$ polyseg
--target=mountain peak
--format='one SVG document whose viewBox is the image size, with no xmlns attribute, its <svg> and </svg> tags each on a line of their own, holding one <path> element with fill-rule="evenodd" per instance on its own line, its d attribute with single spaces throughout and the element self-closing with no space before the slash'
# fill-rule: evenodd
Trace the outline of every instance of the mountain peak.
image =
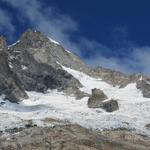
<svg viewBox="0 0 150 150">
<path fill-rule="evenodd" d="M 24 44 L 23 45 L 23 46 L 36 48 L 43 47 L 48 41 L 49 43 L 49 40 L 47 36 L 42 33 L 42 32 L 31 29 L 28 29 L 27 31 L 23 33 L 20 39 L 20 43 Z"/>
</svg>

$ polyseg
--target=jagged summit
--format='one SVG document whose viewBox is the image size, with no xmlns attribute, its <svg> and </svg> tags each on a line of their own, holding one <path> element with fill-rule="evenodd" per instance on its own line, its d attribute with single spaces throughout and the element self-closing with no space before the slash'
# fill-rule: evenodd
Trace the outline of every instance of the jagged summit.
<svg viewBox="0 0 150 150">
<path fill-rule="evenodd" d="M 42 33 L 39 31 L 34 30 L 30 29 L 27 30 L 27 31 L 23 33 L 19 41 L 19 43 L 20 43 L 22 47 L 26 47 L 26 48 L 30 47 L 35 48 L 40 48 L 46 45 L 49 41 L 48 37 L 47 37 Z"/>
<path fill-rule="evenodd" d="M 79 57 L 72 53 L 65 50 L 65 48 L 49 37 L 48 37 L 42 33 L 41 32 L 29 29 L 27 31 L 23 33 L 20 39 L 15 43 L 10 46 L 9 47 L 11 53 L 16 51 L 22 53 L 25 51 L 31 54 L 37 62 L 44 63 L 52 66 L 57 68 L 59 67 L 60 69 L 60 64 L 77 70 L 87 72 L 85 73 L 90 73 L 91 69 L 91 68 L 82 61 Z"/>
</svg>

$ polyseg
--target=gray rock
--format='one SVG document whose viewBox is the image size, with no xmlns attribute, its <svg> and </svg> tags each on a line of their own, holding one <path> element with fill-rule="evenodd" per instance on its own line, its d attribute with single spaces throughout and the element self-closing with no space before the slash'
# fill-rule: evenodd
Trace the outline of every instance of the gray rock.
<svg viewBox="0 0 150 150">
<path fill-rule="evenodd" d="M 145 127 L 146 128 L 149 130 L 150 130 L 150 124 L 146 124 Z"/>
<path fill-rule="evenodd" d="M 61 67 L 60 64 L 62 65 L 73 69 L 82 71 L 85 70 L 89 70 L 90 72 L 90 67 L 89 67 L 77 56 L 67 51 L 59 44 L 53 43 L 49 38 L 39 31 L 28 30 L 21 36 L 20 41 L 14 46 L 10 48 L 15 50 L 13 51 L 20 51 L 24 50 L 29 52 L 34 58 L 38 63 L 44 63 L 48 65 L 50 65 L 56 68 Z M 58 62 L 60 63 L 59 65 Z"/>
<path fill-rule="evenodd" d="M 118 102 L 115 100 L 111 99 L 111 100 L 101 103 L 100 109 L 101 108 L 102 108 L 106 110 L 107 112 L 111 112 L 115 111 L 119 109 Z"/>
<path fill-rule="evenodd" d="M 68 57 L 68 52 L 66 52 L 59 44 L 58 46 L 50 41 L 47 37 L 40 32 L 36 31 L 28 30 L 28 31 L 24 33 L 21 37 L 19 42 L 15 45 L 9 48 L 8 52 L 9 54 L 9 60 L 13 66 L 12 69 L 17 75 L 27 91 L 31 91 L 44 92 L 49 88 L 50 89 L 57 89 L 60 91 L 62 91 L 68 88 L 81 87 L 81 83 L 70 74 L 64 70 L 63 70 L 61 66 L 58 62 L 60 62 L 58 58 L 58 57 L 67 61 Z"/>
<path fill-rule="evenodd" d="M 126 86 L 130 83 L 134 83 L 139 80 L 139 79 L 141 76 L 141 74 L 127 74 L 117 71 L 109 69 L 108 69 L 101 67 L 98 67 L 94 68 L 92 73 L 94 77 L 95 76 L 101 78 L 101 79 L 110 84 L 114 86 L 120 86 L 118 87 L 122 88 Z"/>
<path fill-rule="evenodd" d="M 88 107 L 91 108 L 99 108 L 101 105 L 102 101 L 106 100 L 107 98 L 107 97 L 102 90 L 98 89 L 94 88 L 96 89 L 92 89 L 92 94 L 89 98 L 88 101 Z"/>
<path fill-rule="evenodd" d="M 4 94 L 6 99 L 10 100 L 12 102 L 17 102 L 21 99 L 23 98 L 27 98 L 28 97 L 26 93 L 25 92 L 24 88 L 21 83 L 19 79 L 16 75 L 10 68 L 8 63 L 7 56 L 6 52 L 2 51 L 0 51 L 0 94 Z"/>
<path fill-rule="evenodd" d="M 138 80 L 136 84 L 137 89 L 140 89 L 142 91 L 143 95 L 143 97 L 150 98 L 150 78 L 144 78 L 144 76 L 142 80 Z"/>
<path fill-rule="evenodd" d="M 136 150 L 149 150 L 150 144 L 150 138 L 130 132 L 126 130 L 108 131 L 97 132 L 93 130 L 87 129 L 84 128 L 78 125 L 66 125 L 62 126 L 56 126 L 52 128 L 48 128 L 32 127 L 25 129 L 18 129 L 20 130 L 15 129 L 15 131 L 14 131 L 6 136 L 0 136 L 0 149 L 5 150 L 22 150 L 20 149 L 27 150 Z M 14 133 L 16 130 L 17 134 L 14 134 Z"/>
<path fill-rule="evenodd" d="M 79 100 L 85 97 L 89 97 L 91 95 L 82 91 L 78 88 L 74 87 L 75 88 L 70 87 L 72 88 L 68 88 L 63 91 L 66 95 L 74 95 L 72 96 L 76 97 L 77 100 Z"/>
</svg>

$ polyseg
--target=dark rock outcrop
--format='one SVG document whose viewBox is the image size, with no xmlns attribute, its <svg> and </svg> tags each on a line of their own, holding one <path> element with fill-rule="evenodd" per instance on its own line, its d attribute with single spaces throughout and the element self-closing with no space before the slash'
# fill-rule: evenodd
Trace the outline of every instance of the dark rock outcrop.
<svg viewBox="0 0 150 150">
<path fill-rule="evenodd" d="M 28 31 L 24 33 L 20 39 L 16 44 L 16 45 L 11 46 L 8 51 L 9 55 L 9 60 L 13 66 L 12 69 L 17 75 L 21 81 L 27 91 L 32 91 L 45 92 L 48 88 L 51 89 L 57 89 L 60 91 L 62 91 L 68 88 L 76 88 L 81 87 L 81 83 L 70 74 L 64 70 L 63 70 L 61 66 L 58 62 L 60 62 L 59 58 L 63 59 L 67 61 L 67 57 L 68 53 L 59 45 L 57 45 L 49 40 L 47 37 L 40 32 L 36 31 L 28 30 Z"/>
<path fill-rule="evenodd" d="M 141 90 L 143 94 L 144 97 L 149 98 L 150 98 L 150 78 L 142 77 L 142 79 L 137 81 L 136 85 L 137 89 Z"/>
<path fill-rule="evenodd" d="M 145 126 L 149 131 L 150 129 L 150 124 L 146 124 Z"/>
<path fill-rule="evenodd" d="M 111 99 L 111 100 L 101 103 L 101 104 L 100 108 L 102 108 L 106 110 L 108 112 L 112 112 L 118 110 L 119 108 L 118 102 L 115 100 Z"/>
<path fill-rule="evenodd" d="M 101 106 L 102 102 L 103 101 L 107 99 L 107 97 L 102 90 L 98 89 L 94 88 L 96 89 L 92 89 L 92 95 L 89 97 L 88 102 L 88 107 L 91 108 L 99 108 Z"/>
<path fill-rule="evenodd" d="M 89 97 L 88 102 L 88 107 L 91 108 L 100 108 L 104 109 L 108 112 L 112 112 L 118 110 L 119 108 L 118 103 L 117 101 L 112 99 L 108 101 L 104 102 L 104 100 L 106 100 L 108 98 L 104 93 L 102 90 L 98 89 L 92 89 L 92 95 Z"/>
<path fill-rule="evenodd" d="M 17 102 L 21 99 L 26 98 L 28 97 L 26 93 L 25 92 L 24 88 L 21 83 L 19 79 L 16 75 L 10 68 L 8 62 L 8 57 L 6 52 L 4 51 L 0 51 L 0 94 L 4 94 L 6 99 L 10 100 L 12 102 Z"/>
</svg>

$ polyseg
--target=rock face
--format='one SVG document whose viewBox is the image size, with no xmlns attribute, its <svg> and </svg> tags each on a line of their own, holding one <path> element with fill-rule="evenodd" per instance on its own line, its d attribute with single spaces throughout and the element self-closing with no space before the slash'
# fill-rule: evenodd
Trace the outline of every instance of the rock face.
<svg viewBox="0 0 150 150">
<path fill-rule="evenodd" d="M 144 97 L 149 98 L 150 98 L 150 78 L 144 78 L 143 76 L 143 79 L 137 81 L 136 86 L 138 90 L 139 88 L 142 92 Z"/>
<path fill-rule="evenodd" d="M 67 51 L 58 43 L 54 42 L 49 38 L 40 32 L 39 31 L 27 30 L 21 37 L 19 41 L 16 45 L 11 47 L 10 49 L 14 51 L 18 51 L 23 50 L 29 52 L 38 63 L 43 63 L 49 65 L 50 65 L 56 68 L 61 67 L 60 64 L 64 66 L 69 67 L 76 70 L 80 70 L 80 71 L 89 69 L 90 71 L 90 67 L 89 67 L 77 56 Z"/>
<path fill-rule="evenodd" d="M 113 70 L 104 68 L 102 67 L 96 67 L 95 69 L 94 67 L 92 74 L 95 76 L 99 77 L 106 82 L 114 86 L 120 86 L 118 87 L 122 88 L 129 84 L 130 83 L 134 83 L 138 81 L 141 76 L 140 74 L 133 74 L 129 75 L 122 73 L 118 71 Z"/>
<path fill-rule="evenodd" d="M 112 112 L 118 110 L 119 109 L 118 102 L 115 100 L 112 99 L 106 102 L 103 102 L 100 107 L 104 109 L 108 112 Z"/>
<path fill-rule="evenodd" d="M 0 50 L 2 50 L 6 48 L 7 46 L 5 38 L 2 36 L 0 36 Z"/>
<path fill-rule="evenodd" d="M 99 108 L 101 106 L 102 102 L 103 101 L 107 99 L 107 97 L 102 90 L 98 89 L 94 88 L 96 89 L 92 89 L 92 94 L 90 98 L 88 100 L 88 107 L 91 108 Z"/>
<path fill-rule="evenodd" d="M 86 129 L 81 127 L 77 125 L 67 125 L 65 126 L 57 126 L 53 128 L 40 128 L 36 127 L 22 130 L 23 131 L 16 133 L 18 134 L 7 135 L 7 137 L 4 136 L 0 136 L 0 149 L 5 150 L 59 150 L 136 150 L 149 150 L 150 145 L 150 141 L 148 138 L 128 132 L 129 131 L 106 131 L 97 133 L 97 132 Z"/>
<path fill-rule="evenodd" d="M 4 94 L 6 99 L 8 99 L 12 102 L 17 102 L 22 99 L 28 97 L 26 93 L 25 92 L 24 88 L 21 83 L 19 79 L 16 75 L 10 68 L 7 59 L 8 61 L 8 59 L 7 55 L 5 51 L 0 51 L 0 94 Z"/>
<path fill-rule="evenodd" d="M 81 83 L 70 74 L 63 70 L 61 66 L 58 62 L 60 62 L 58 58 L 59 57 L 64 57 L 67 55 L 69 55 L 61 46 L 51 42 L 46 36 L 41 33 L 36 31 L 28 30 L 28 31 L 24 33 L 20 39 L 16 44 L 16 45 L 11 46 L 8 51 L 11 64 L 12 64 L 12 69 L 17 75 L 21 81 L 27 91 L 32 91 L 45 92 L 48 88 L 53 89 L 57 89 L 60 91 L 64 90 L 71 87 L 73 88 L 76 87 L 81 87 Z M 64 53 L 66 54 L 61 54 Z"/>
</svg>

